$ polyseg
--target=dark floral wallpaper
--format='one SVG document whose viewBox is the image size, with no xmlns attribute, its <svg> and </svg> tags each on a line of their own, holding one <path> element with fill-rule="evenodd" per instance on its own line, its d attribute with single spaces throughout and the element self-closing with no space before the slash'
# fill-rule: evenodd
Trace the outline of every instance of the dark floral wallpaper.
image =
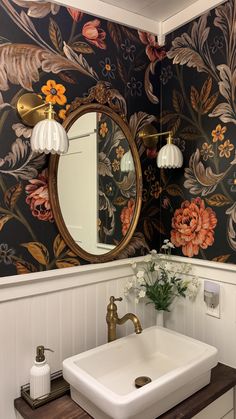
<svg viewBox="0 0 236 419">
<path fill-rule="evenodd" d="M 184 168 L 176 171 L 166 171 L 161 174 L 159 187 L 162 212 L 162 222 L 165 234 L 170 235 L 172 243 L 176 246 L 180 255 L 232 263 L 236 263 L 236 206 L 235 199 L 236 185 L 235 156 L 236 146 L 236 104 L 235 100 L 236 86 L 236 41 L 234 29 L 236 22 L 236 1 L 230 0 L 168 36 L 166 46 L 167 56 L 161 63 L 158 80 L 162 88 L 160 126 L 164 129 L 173 129 L 177 145 L 182 149 L 184 156 Z"/>
<path fill-rule="evenodd" d="M 162 59 L 163 52 L 154 38 L 117 24 L 88 15 L 76 10 L 47 2 L 15 0 L 1 0 L 0 5 L 0 131 L 1 138 L 0 151 L 0 266 L 1 276 L 39 271 L 72 266 L 87 263 L 76 256 L 67 247 L 60 236 L 54 221 L 48 194 L 48 157 L 32 153 L 30 146 L 31 129 L 23 125 L 17 114 L 15 106 L 18 98 L 27 91 L 33 91 L 54 104 L 58 117 L 63 121 L 72 101 L 78 96 L 82 96 L 100 80 L 108 82 L 123 95 L 127 112 L 126 117 L 133 135 L 137 139 L 139 130 L 146 124 L 155 120 L 159 109 L 158 89 L 153 85 L 155 64 Z M 130 216 L 133 210 L 133 198 L 135 186 L 131 177 L 126 182 L 126 195 L 117 196 L 117 210 L 120 226 L 117 236 L 129 228 Z M 132 241 L 121 257 L 145 253 L 150 248 L 141 226 L 136 232 Z M 110 158 L 110 174 L 111 180 L 115 176 L 124 146 L 117 143 Z M 109 183 L 104 189 L 103 202 L 111 202 Z M 137 140 L 137 144 L 141 157 L 146 154 L 143 145 Z"/>
<path fill-rule="evenodd" d="M 77 96 L 82 96 L 100 80 L 107 81 L 124 96 L 127 109 L 127 120 L 139 151 L 143 174 L 143 203 L 140 218 L 134 237 L 120 257 L 138 256 L 153 248 L 159 249 L 163 238 L 170 238 L 176 247 L 176 254 L 235 264 L 236 234 L 235 230 L 236 216 L 235 194 L 236 190 L 235 150 L 236 144 L 235 136 L 236 112 L 235 94 L 236 82 L 236 40 L 234 33 L 236 18 L 236 2 L 231 0 L 167 36 L 165 48 L 160 48 L 154 36 L 55 4 L 20 0 L 1 0 L 0 7 L 0 229 L 0 271 L 2 276 L 73 266 L 87 262 L 76 257 L 61 239 L 53 218 L 47 189 L 48 169 L 48 160 L 45 156 L 32 153 L 29 142 L 31 129 L 23 125 L 16 113 L 15 106 L 18 98 L 27 91 L 33 91 L 39 94 L 47 101 L 53 101 L 59 119 L 63 121 L 73 99 Z M 176 143 L 184 153 L 184 166 L 180 169 L 159 171 L 156 166 L 156 158 L 160 144 L 155 148 L 146 148 L 138 136 L 139 132 L 148 123 L 152 123 L 160 130 L 173 129 Z M 124 228 L 128 227 L 127 218 L 132 210 L 132 196 L 127 196 L 126 212 L 120 221 Z M 111 171 L 116 167 L 115 154 L 111 159 Z M 105 192 L 106 197 L 110 191 L 109 186 Z"/>
<path fill-rule="evenodd" d="M 127 233 L 132 220 L 135 207 L 136 189 L 135 174 L 134 170 L 127 171 L 122 169 L 122 157 L 130 150 L 128 142 L 123 132 L 116 122 L 107 115 L 103 113 L 99 114 L 97 131 L 98 165 L 98 242 L 105 244 L 116 246 Z"/>
</svg>

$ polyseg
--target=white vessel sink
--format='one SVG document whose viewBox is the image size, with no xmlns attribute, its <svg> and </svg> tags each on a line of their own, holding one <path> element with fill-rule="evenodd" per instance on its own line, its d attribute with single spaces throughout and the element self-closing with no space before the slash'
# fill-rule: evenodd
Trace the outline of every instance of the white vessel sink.
<svg viewBox="0 0 236 419">
<path fill-rule="evenodd" d="M 209 383 L 212 368 L 217 365 L 217 349 L 206 344 L 162 327 L 155 326 L 146 329 L 139 335 L 133 334 L 66 359 L 63 363 L 63 376 L 70 383 L 72 399 L 81 406 L 96 419 L 154 419 Z M 134 380 L 140 376 L 149 376 L 152 381 L 140 388 L 135 387 Z"/>
</svg>

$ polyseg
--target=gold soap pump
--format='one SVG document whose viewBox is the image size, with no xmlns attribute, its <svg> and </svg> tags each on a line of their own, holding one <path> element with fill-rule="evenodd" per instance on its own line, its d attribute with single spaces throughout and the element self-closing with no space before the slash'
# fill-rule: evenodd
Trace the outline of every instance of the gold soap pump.
<svg viewBox="0 0 236 419">
<path fill-rule="evenodd" d="M 42 344 L 36 347 L 36 357 L 33 365 L 30 371 L 30 397 L 34 400 L 40 398 L 47 397 L 51 390 L 50 371 L 50 367 L 47 362 L 45 356 L 45 351 L 55 352 L 49 348 L 45 348 Z"/>
</svg>

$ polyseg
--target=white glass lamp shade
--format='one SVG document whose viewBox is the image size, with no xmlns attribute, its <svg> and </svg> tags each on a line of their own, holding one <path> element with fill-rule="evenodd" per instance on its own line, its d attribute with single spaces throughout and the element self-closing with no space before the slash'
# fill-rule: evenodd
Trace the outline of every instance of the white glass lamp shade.
<svg viewBox="0 0 236 419">
<path fill-rule="evenodd" d="M 53 119 L 45 119 L 45 120 L 38 122 L 33 129 L 31 137 L 31 147 L 34 152 L 42 153 L 49 154 L 47 153 L 58 154 L 65 154 L 68 150 L 69 143 L 66 131 L 65 130 L 62 125 Z"/>
<path fill-rule="evenodd" d="M 178 168 L 182 167 L 183 163 L 183 157 L 182 153 L 179 148 L 175 145 L 171 143 L 168 143 L 160 149 L 160 150 L 157 157 L 157 164 L 158 168 Z"/>
<path fill-rule="evenodd" d="M 120 166 L 120 168 L 122 172 L 128 172 L 133 171 L 135 170 L 134 165 L 134 163 L 131 151 L 129 149 L 129 151 L 125 153 L 121 159 Z"/>
</svg>

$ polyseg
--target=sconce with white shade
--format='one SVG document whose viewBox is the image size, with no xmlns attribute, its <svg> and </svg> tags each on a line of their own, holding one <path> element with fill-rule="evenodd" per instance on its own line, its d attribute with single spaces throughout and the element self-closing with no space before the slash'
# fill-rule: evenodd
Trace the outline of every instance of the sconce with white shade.
<svg viewBox="0 0 236 419">
<path fill-rule="evenodd" d="M 49 154 L 47 153 L 58 154 L 65 154 L 68 150 L 69 142 L 67 134 L 63 126 L 54 119 L 55 112 L 51 103 L 44 102 L 37 94 L 31 93 L 26 93 L 20 97 L 17 103 L 17 110 L 24 124 L 34 127 L 32 133 L 30 141 L 32 150 L 35 152 Z"/>
<path fill-rule="evenodd" d="M 173 135 L 171 131 L 168 131 L 160 133 L 154 132 L 155 128 L 151 125 L 147 125 L 139 134 L 140 138 L 142 138 L 145 146 L 152 149 L 156 148 L 157 142 L 159 137 L 164 135 L 167 136 L 167 144 L 162 147 L 159 151 L 157 157 L 157 164 L 158 168 L 166 168 L 164 169 L 178 168 L 182 167 L 183 163 L 183 156 L 181 151 L 173 142 Z"/>
<path fill-rule="evenodd" d="M 173 143 L 173 138 L 171 130 L 170 132 L 161 133 L 156 135 L 168 135 L 167 140 L 167 144 L 162 147 L 159 151 L 157 158 L 157 166 L 160 168 L 178 168 L 182 167 L 183 163 L 183 156 L 181 150 L 174 144 Z"/>
<path fill-rule="evenodd" d="M 132 155 L 131 150 L 129 150 L 122 156 L 120 164 L 120 168 L 122 172 L 126 172 L 135 171 L 134 163 Z"/>
</svg>

